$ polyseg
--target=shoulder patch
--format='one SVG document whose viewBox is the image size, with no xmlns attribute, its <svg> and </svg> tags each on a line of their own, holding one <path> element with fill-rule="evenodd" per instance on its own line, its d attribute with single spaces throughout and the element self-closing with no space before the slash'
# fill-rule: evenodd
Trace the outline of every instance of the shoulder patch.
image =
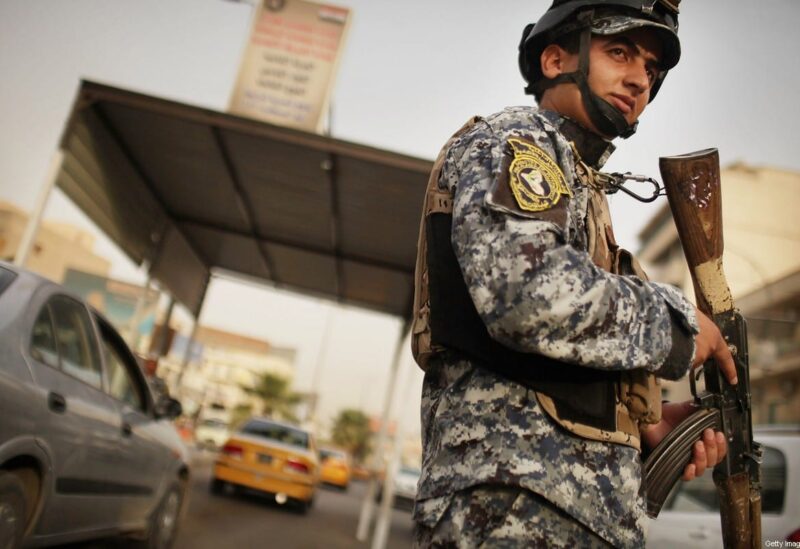
<svg viewBox="0 0 800 549">
<path fill-rule="evenodd" d="M 508 144 L 513 152 L 513 158 L 508 167 L 508 183 L 517 204 L 521 210 L 531 212 L 539 212 L 551 209 L 558 203 L 562 195 L 573 196 L 559 167 L 547 153 L 533 143 L 524 139 L 515 137 L 508 140 Z"/>
</svg>

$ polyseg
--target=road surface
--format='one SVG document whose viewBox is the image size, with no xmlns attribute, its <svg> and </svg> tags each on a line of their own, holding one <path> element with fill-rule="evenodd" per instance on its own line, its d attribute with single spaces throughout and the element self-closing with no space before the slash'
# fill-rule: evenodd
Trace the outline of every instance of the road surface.
<svg viewBox="0 0 800 549">
<path fill-rule="evenodd" d="M 371 544 L 357 542 L 355 536 L 362 499 L 366 490 L 366 483 L 353 482 L 346 493 L 336 489 L 319 488 L 313 508 L 304 515 L 264 497 L 248 494 L 213 496 L 209 493 L 208 487 L 213 456 L 209 453 L 197 453 L 193 461 L 192 478 L 187 512 L 181 525 L 175 549 L 258 549 L 262 548 L 291 549 L 336 549 L 369 548 Z M 392 514 L 392 524 L 388 545 L 389 549 L 409 549 L 412 541 L 412 523 L 409 512 L 394 510 Z M 124 541 L 116 539 L 83 544 L 64 545 L 60 549 L 122 549 L 127 545 Z"/>
</svg>

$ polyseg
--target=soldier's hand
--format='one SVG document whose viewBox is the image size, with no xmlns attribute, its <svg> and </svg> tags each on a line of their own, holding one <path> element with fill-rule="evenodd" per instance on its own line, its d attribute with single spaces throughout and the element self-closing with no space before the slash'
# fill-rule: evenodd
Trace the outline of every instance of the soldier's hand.
<svg viewBox="0 0 800 549">
<path fill-rule="evenodd" d="M 722 461 L 727 452 L 727 446 L 725 437 L 722 432 L 715 432 L 710 428 L 705 430 L 700 440 L 694 444 L 691 461 L 685 468 L 682 477 L 684 481 L 692 480 L 703 475 L 707 468 L 713 467 Z"/>
<path fill-rule="evenodd" d="M 682 479 L 686 481 L 691 480 L 702 475 L 708 467 L 712 467 L 721 462 L 727 452 L 726 438 L 722 432 L 715 432 L 711 429 L 706 429 L 701 438 L 694 445 L 691 460 L 684 469 Z M 666 435 L 686 418 L 697 410 L 692 400 L 678 403 L 664 403 L 662 407 L 662 418 L 659 423 L 651 426 L 643 432 L 643 442 L 650 448 L 654 448 Z"/>
<path fill-rule="evenodd" d="M 738 383 L 736 368 L 732 355 L 724 338 L 715 323 L 707 316 L 699 310 L 696 311 L 700 331 L 695 337 L 695 354 L 692 364 L 693 369 L 700 366 L 709 359 L 713 358 L 723 374 L 730 384 L 734 385 Z"/>
</svg>

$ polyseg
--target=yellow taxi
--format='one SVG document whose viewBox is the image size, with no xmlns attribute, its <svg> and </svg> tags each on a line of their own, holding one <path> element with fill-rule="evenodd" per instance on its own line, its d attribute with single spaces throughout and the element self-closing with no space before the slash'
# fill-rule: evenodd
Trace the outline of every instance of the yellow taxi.
<svg viewBox="0 0 800 549">
<path fill-rule="evenodd" d="M 346 451 L 336 448 L 322 447 L 319 453 L 321 462 L 320 481 L 326 484 L 335 486 L 345 490 L 348 488 L 351 476 L 350 456 Z"/>
<path fill-rule="evenodd" d="M 220 494 L 229 486 L 258 491 L 270 495 L 279 504 L 294 503 L 304 514 L 312 505 L 319 473 L 319 467 L 314 439 L 308 431 L 292 424 L 259 417 L 249 419 L 222 447 L 214 465 L 210 487 L 212 494 Z"/>
</svg>

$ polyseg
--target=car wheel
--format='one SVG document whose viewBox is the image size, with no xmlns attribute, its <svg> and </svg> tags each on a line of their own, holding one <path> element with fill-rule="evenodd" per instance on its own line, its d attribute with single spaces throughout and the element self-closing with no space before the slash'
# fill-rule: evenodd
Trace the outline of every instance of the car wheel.
<svg viewBox="0 0 800 549">
<path fill-rule="evenodd" d="M 299 501 L 297 504 L 297 512 L 301 515 L 306 515 L 310 510 L 312 506 L 312 501 L 310 500 L 308 501 Z"/>
<path fill-rule="evenodd" d="M 313 497 L 307 501 L 296 499 L 291 500 L 290 508 L 294 510 L 298 514 L 302 515 L 306 515 L 310 510 L 313 506 L 314 501 Z"/>
<path fill-rule="evenodd" d="M 176 538 L 183 500 L 183 492 L 177 483 L 169 487 L 155 511 L 151 517 L 146 538 L 134 547 L 140 549 L 169 549 L 174 543 Z"/>
<path fill-rule="evenodd" d="M 15 549 L 21 546 L 25 529 L 25 519 L 28 507 L 28 503 L 23 484 L 16 475 L 0 471 L 0 549 Z"/>
<path fill-rule="evenodd" d="M 216 495 L 220 495 L 224 493 L 225 487 L 226 482 L 216 478 L 212 478 L 211 482 L 209 484 L 209 490 L 211 494 Z"/>
</svg>

